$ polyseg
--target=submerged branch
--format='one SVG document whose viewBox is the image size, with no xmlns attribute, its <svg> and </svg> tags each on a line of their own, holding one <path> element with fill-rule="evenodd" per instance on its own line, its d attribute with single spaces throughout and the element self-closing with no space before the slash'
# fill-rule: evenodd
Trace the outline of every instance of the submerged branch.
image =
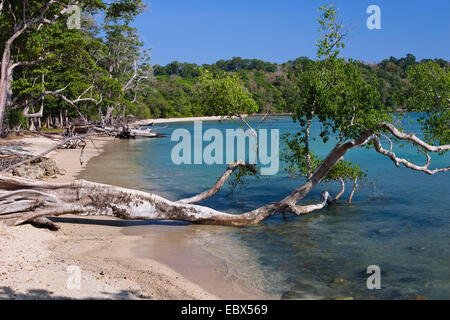
<svg viewBox="0 0 450 320">
<path fill-rule="evenodd" d="M 345 183 L 343 179 L 341 178 L 339 178 L 339 180 L 341 184 L 341 191 L 336 195 L 334 199 L 335 201 L 339 199 L 345 191 Z"/>
<path fill-rule="evenodd" d="M 358 182 L 357 184 L 358 179 L 356 177 L 353 181 L 353 186 L 352 190 L 348 199 L 348 204 L 351 204 L 352 202 L 353 197 L 358 187 Z"/>
<path fill-rule="evenodd" d="M 327 191 L 323 191 L 321 197 L 320 203 L 316 204 L 309 205 L 303 206 L 296 205 L 292 205 L 289 207 L 291 211 L 297 215 L 304 215 L 323 208 L 332 200 L 328 192 Z"/>
</svg>

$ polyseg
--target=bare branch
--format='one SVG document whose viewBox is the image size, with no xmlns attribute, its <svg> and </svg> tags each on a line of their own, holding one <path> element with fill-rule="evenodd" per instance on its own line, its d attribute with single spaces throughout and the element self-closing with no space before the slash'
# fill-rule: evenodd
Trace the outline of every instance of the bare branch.
<svg viewBox="0 0 450 320">
<path fill-rule="evenodd" d="M 353 187 L 350 195 L 348 199 L 348 204 L 351 204 L 352 203 L 352 199 L 358 187 L 358 182 L 357 184 L 358 179 L 356 177 L 353 181 Z"/>
<path fill-rule="evenodd" d="M 17 20 L 15 15 L 12 9 L 11 4 L 8 0 L 8 8 L 10 13 L 13 18 L 14 22 L 14 29 L 16 29 L 17 25 Z"/>
<path fill-rule="evenodd" d="M 136 77 L 137 77 L 138 73 L 138 68 L 136 58 L 133 62 L 134 67 L 134 71 L 133 75 L 125 85 L 123 86 L 122 91 L 124 91 L 130 89 L 131 85 Z"/>
<path fill-rule="evenodd" d="M 124 86 L 123 85 L 122 91 L 125 91 L 137 87 L 140 81 L 150 78 L 149 77 L 148 75 L 139 75 L 139 68 L 136 58 L 133 62 L 133 66 L 134 72 L 132 76 Z M 134 81 L 136 85 L 132 86 L 132 85 Z"/>
<path fill-rule="evenodd" d="M 1 172 L 6 172 L 20 166 L 24 164 L 29 163 L 35 160 L 43 157 L 54 150 L 67 143 L 74 140 L 79 140 L 83 139 L 86 135 L 87 134 L 83 135 L 77 136 L 67 138 L 58 143 L 51 148 L 37 155 L 14 164 L 1 170 L 0 171 Z"/>
<path fill-rule="evenodd" d="M 334 200 L 338 200 L 342 195 L 345 191 L 345 184 L 344 180 L 340 177 L 339 179 L 341 184 L 341 191 L 335 196 Z"/>
<path fill-rule="evenodd" d="M 8 72 L 10 72 L 15 68 L 19 66 L 25 66 L 34 65 L 42 61 L 46 58 L 46 55 L 42 56 L 41 55 L 38 59 L 31 61 L 22 61 L 14 63 L 9 66 Z"/>
<path fill-rule="evenodd" d="M 23 115 L 27 118 L 35 118 L 42 117 L 43 115 L 43 110 L 44 108 L 43 103 L 42 103 L 40 108 L 38 112 L 30 114 L 29 111 L 30 107 L 28 107 L 24 108 L 23 113 Z"/>
<path fill-rule="evenodd" d="M 256 138 L 257 138 L 257 134 L 256 132 L 250 124 L 246 121 L 242 115 L 238 115 L 238 118 L 250 129 L 252 133 L 255 137 Z"/>
<path fill-rule="evenodd" d="M 269 114 L 269 112 L 266 112 L 264 116 L 260 121 L 257 126 L 256 130 L 260 129 L 259 128 L 266 119 Z"/>
<path fill-rule="evenodd" d="M 323 191 L 321 197 L 320 203 L 316 204 L 309 205 L 303 206 L 296 205 L 292 205 L 289 207 L 290 211 L 291 211 L 297 215 L 303 215 L 308 214 L 314 211 L 319 210 L 325 207 L 330 200 L 331 202 L 331 197 L 327 191 Z"/>
<path fill-rule="evenodd" d="M 102 101 L 102 97 L 101 95 L 99 100 L 89 97 L 84 98 L 82 97 L 88 90 L 92 88 L 92 86 L 90 87 L 84 92 L 76 99 L 72 100 L 68 98 L 62 94 L 61 93 L 67 86 L 63 88 L 55 91 L 46 91 L 42 94 L 47 95 L 52 95 L 56 97 L 60 98 L 64 101 L 77 108 L 76 103 L 80 102 L 89 101 L 93 102 L 97 105 Z"/>
<path fill-rule="evenodd" d="M 183 203 L 197 203 L 209 198 L 219 192 L 221 188 L 224 184 L 229 178 L 236 169 L 240 167 L 244 167 L 250 170 L 256 174 L 256 168 L 252 165 L 247 163 L 242 160 L 240 160 L 235 163 L 229 165 L 227 169 L 211 188 L 199 194 L 192 197 L 179 200 L 178 202 Z"/>
<path fill-rule="evenodd" d="M 430 152 L 441 152 L 450 149 L 450 145 L 449 144 L 440 146 L 433 146 L 420 139 L 412 133 L 406 134 L 401 132 L 391 124 L 387 123 L 383 123 L 382 126 L 384 128 L 391 132 L 395 137 L 401 140 L 406 140 L 412 142 L 412 143 L 421 147 Z"/>
<path fill-rule="evenodd" d="M 394 152 L 384 149 L 381 144 L 378 136 L 372 135 L 370 139 L 373 143 L 376 151 L 381 154 L 385 155 L 391 159 L 398 168 L 401 164 L 408 168 L 412 169 L 412 170 L 424 172 L 431 175 L 441 172 L 445 172 L 450 170 L 450 167 L 442 168 L 437 168 L 433 170 L 428 169 L 431 159 L 427 152 L 425 154 L 427 158 L 427 162 L 425 165 L 421 166 L 416 165 L 403 158 L 398 158 Z M 439 150 L 434 150 L 437 151 Z"/>
<path fill-rule="evenodd" d="M 392 151 L 393 147 L 393 143 L 391 139 L 386 135 L 384 134 L 379 134 L 384 138 L 390 143 L 390 147 L 389 151 Z"/>
</svg>

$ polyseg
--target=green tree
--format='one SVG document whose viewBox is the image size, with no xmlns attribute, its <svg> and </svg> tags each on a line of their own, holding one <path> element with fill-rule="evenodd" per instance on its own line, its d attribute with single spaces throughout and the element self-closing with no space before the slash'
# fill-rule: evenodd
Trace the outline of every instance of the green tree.
<svg viewBox="0 0 450 320">
<path fill-rule="evenodd" d="M 26 117 L 40 117 L 46 113 L 61 112 L 61 108 L 69 108 L 69 114 L 83 116 L 92 112 L 97 113 L 95 106 L 101 102 L 103 95 L 102 89 L 116 87 L 108 82 L 107 71 L 100 63 L 108 48 L 103 40 L 99 36 L 99 29 L 90 15 L 100 11 L 104 13 L 107 20 L 130 22 L 143 8 L 142 0 L 119 0 L 114 2 L 97 0 L 71 1 L 66 0 L 60 1 L 51 0 L 41 1 L 27 0 L 21 1 L 1 0 L 0 25 L 2 31 L 0 38 L 0 50 L 2 54 L 0 82 L 0 132 L 3 132 L 4 116 L 6 109 L 23 109 Z M 135 72 L 129 71 L 122 89 L 134 91 L 137 80 L 148 66 L 141 62 Z M 80 9 L 82 15 L 81 28 L 69 28 L 67 20 L 79 11 L 72 11 L 74 4 Z M 29 112 L 37 102 L 41 102 L 40 112 Z M 126 93 L 127 103 L 135 98 L 134 94 Z M 43 112 L 44 99 L 46 108 Z"/>
<path fill-rule="evenodd" d="M 449 170 L 449 167 L 429 170 L 429 161 L 423 167 L 396 156 L 392 149 L 387 150 L 382 147 L 379 136 L 385 137 L 389 140 L 401 140 L 410 142 L 422 152 L 440 152 L 450 149 L 449 145 L 433 146 L 435 142 L 448 144 L 448 120 L 442 103 L 445 103 L 446 81 L 446 73 L 441 69 L 427 72 L 421 67 L 410 67 L 409 76 L 412 85 L 408 100 L 412 106 L 411 110 L 424 112 L 428 121 L 422 121 L 422 128 L 426 134 L 424 142 L 414 135 L 401 133 L 401 129 L 394 127 L 395 120 L 391 108 L 381 103 L 378 79 L 372 74 L 363 74 L 361 67 L 351 59 L 347 61 L 338 57 L 340 48 L 344 47 L 340 42 L 343 38 L 335 7 L 331 6 L 320 7 L 321 15 L 319 19 L 322 35 L 318 43 L 318 57 L 324 59 L 308 63 L 296 77 L 297 95 L 293 105 L 293 119 L 300 124 L 299 133 L 285 137 L 287 148 L 283 156 L 288 163 L 288 170 L 292 170 L 307 177 L 307 182 L 283 200 L 296 208 L 294 203 L 310 191 L 312 187 L 325 180 L 362 178 L 364 174 L 357 165 L 343 160 L 345 153 L 352 148 L 373 145 L 376 151 L 392 160 L 397 167 L 401 164 L 408 168 L 432 174 Z M 316 119 L 320 129 L 320 136 L 326 143 L 332 136 L 337 137 L 335 148 L 323 159 L 318 159 L 309 147 L 309 131 L 314 119 Z M 429 100 L 422 104 L 418 103 L 419 93 L 426 94 Z M 406 59 L 411 66 L 415 60 L 409 55 Z M 433 81 L 431 74 L 438 75 Z M 438 85 L 440 94 L 436 94 L 437 89 Z M 436 102 L 441 102 L 436 109 Z"/>
<path fill-rule="evenodd" d="M 437 145 L 446 144 L 450 143 L 450 67 L 444 68 L 440 67 L 438 63 L 431 61 L 411 66 L 407 70 L 409 86 L 406 93 L 406 106 L 409 111 L 418 112 L 423 112 L 419 120 L 422 126 L 426 139 Z"/>
<path fill-rule="evenodd" d="M 251 114 L 258 111 L 258 107 L 248 91 L 243 85 L 237 76 L 224 73 L 215 76 L 209 71 L 205 69 L 200 69 L 201 75 L 199 79 L 199 85 L 197 91 L 197 96 L 201 104 L 204 105 L 205 109 L 207 115 L 211 115 L 231 117 L 241 117 L 242 114 Z"/>
</svg>

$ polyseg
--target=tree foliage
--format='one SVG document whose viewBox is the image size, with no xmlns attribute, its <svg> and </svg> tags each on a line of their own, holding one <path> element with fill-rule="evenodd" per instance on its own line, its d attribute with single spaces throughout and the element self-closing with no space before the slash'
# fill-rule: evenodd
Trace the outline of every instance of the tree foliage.
<svg viewBox="0 0 450 320">
<path fill-rule="evenodd" d="M 243 114 L 251 114 L 258 111 L 258 106 L 248 91 L 244 86 L 236 75 L 231 75 L 226 73 L 214 75 L 209 71 L 204 69 L 200 69 L 201 74 L 197 91 L 197 96 L 207 115 L 236 116 Z"/>
</svg>

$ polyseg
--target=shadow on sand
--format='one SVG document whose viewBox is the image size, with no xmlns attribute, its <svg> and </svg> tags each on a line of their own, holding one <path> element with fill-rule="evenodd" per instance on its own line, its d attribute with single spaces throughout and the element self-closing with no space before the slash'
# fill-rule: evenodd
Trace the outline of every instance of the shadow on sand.
<svg viewBox="0 0 450 320">
<path fill-rule="evenodd" d="M 105 219 L 101 219 L 77 217 L 49 217 L 49 219 L 56 223 L 86 224 L 87 225 L 100 225 L 105 226 L 120 227 L 154 225 L 177 226 L 189 225 L 191 223 L 180 221 L 152 220 L 125 220 Z"/>
<path fill-rule="evenodd" d="M 52 291 L 41 289 L 30 289 L 25 293 L 20 293 L 16 292 L 9 287 L 1 286 L 0 289 L 0 300 L 70 300 L 75 299 L 70 297 L 64 296 L 55 295 Z M 122 290 L 122 291 L 115 293 L 102 292 L 103 297 L 88 297 L 82 299 L 84 300 L 130 300 L 130 299 L 134 300 L 137 298 L 145 298 L 139 292 L 132 290 Z"/>
</svg>

